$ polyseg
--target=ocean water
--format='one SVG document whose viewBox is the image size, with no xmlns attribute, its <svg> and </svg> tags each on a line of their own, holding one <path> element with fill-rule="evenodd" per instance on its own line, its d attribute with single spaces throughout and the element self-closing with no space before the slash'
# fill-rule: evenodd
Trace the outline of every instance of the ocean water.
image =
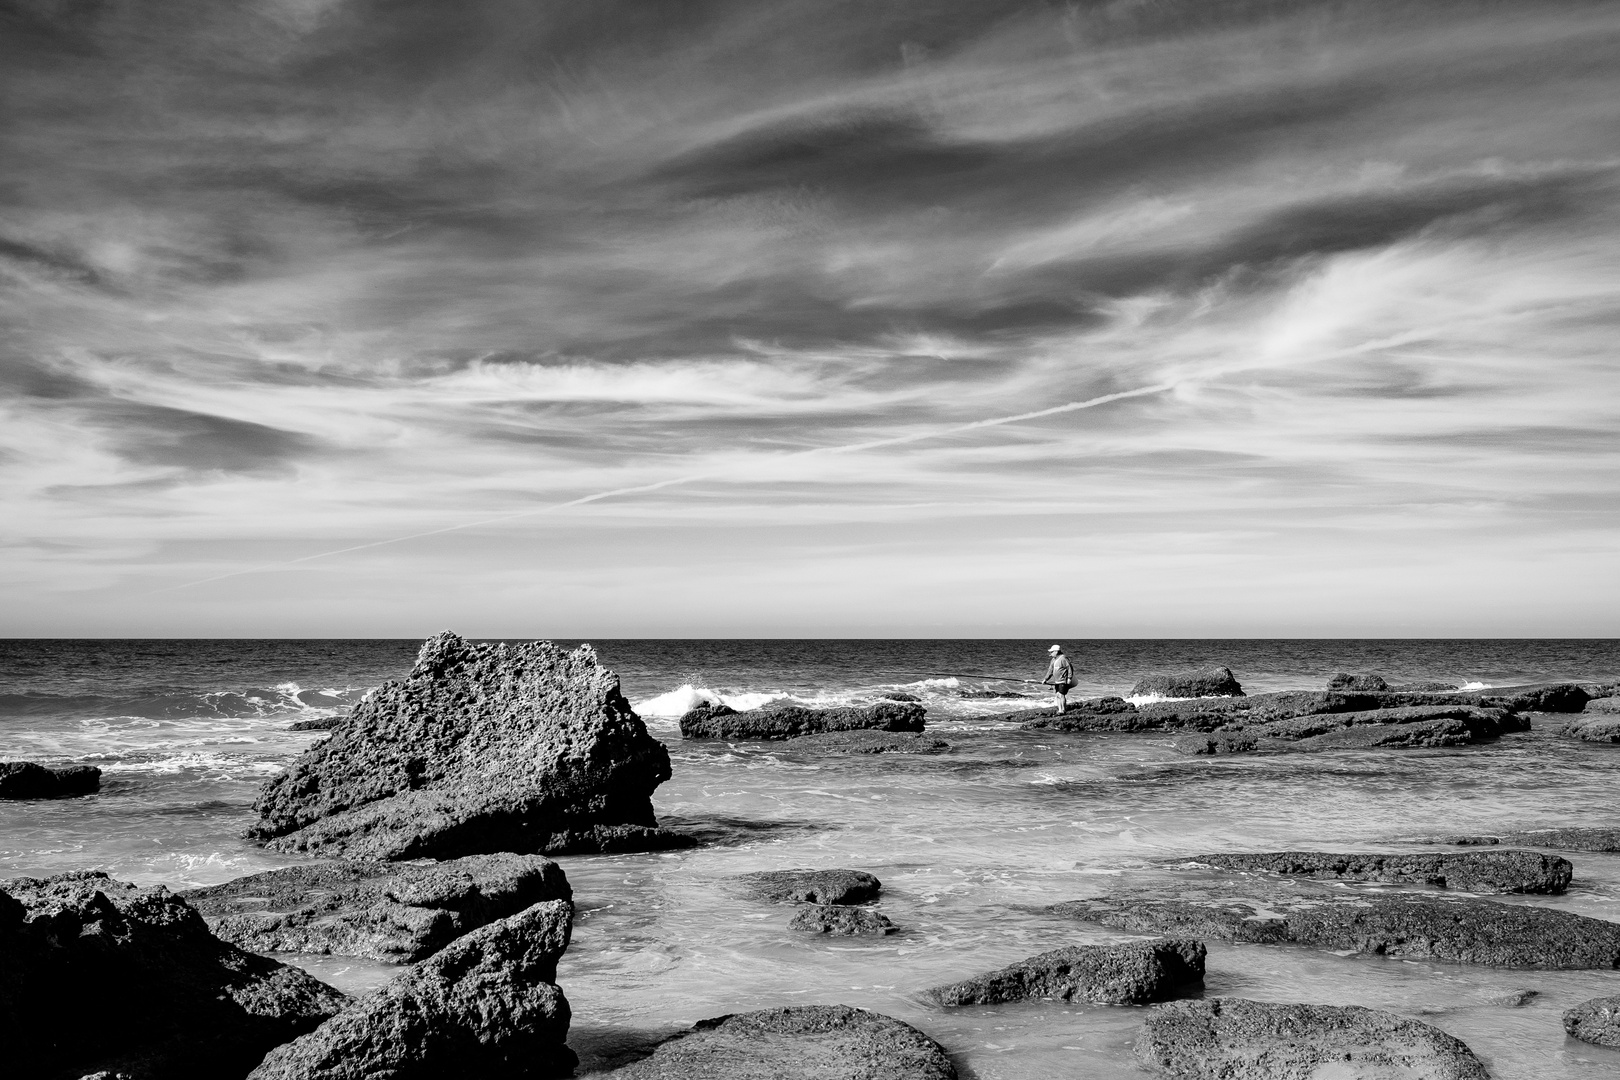
<svg viewBox="0 0 1620 1080">
<path fill-rule="evenodd" d="M 966 1076 L 989 1080 L 1144 1076 L 1130 1057 L 1141 1009 L 1037 1002 L 946 1010 L 928 1005 L 921 991 L 1063 945 L 1128 937 L 1047 915 L 1047 904 L 1130 888 L 1174 889 L 1201 876 L 1160 861 L 1213 850 L 1384 850 L 1396 838 L 1446 831 L 1620 823 L 1620 749 L 1558 739 L 1554 717 L 1489 746 L 1189 760 L 1158 735 L 1028 733 L 988 717 L 1041 701 L 976 694 L 1041 690 L 976 676 L 1040 677 L 1048 641 L 770 641 L 594 641 L 655 735 L 670 745 L 675 775 L 654 796 L 661 821 L 723 834 L 725 841 L 680 853 L 563 857 L 580 915 L 558 978 L 574 1008 L 573 1038 L 587 1076 L 649 1040 L 708 1016 L 781 1004 L 844 1002 L 911 1021 L 950 1049 Z M 345 711 L 373 685 L 409 669 L 418 641 L 10 641 L 0 641 L 0 760 L 91 763 L 103 768 L 103 792 L 87 799 L 0 804 L 0 878 L 96 867 L 124 879 L 186 888 L 293 862 L 240 840 L 258 786 L 323 735 L 288 731 L 291 722 Z M 1561 1012 L 1593 995 L 1620 994 L 1620 972 L 1512 971 L 1285 948 L 1212 944 L 1206 993 L 1389 1009 L 1433 1024 L 1468 1042 L 1498 1078 L 1620 1077 L 1620 1055 L 1565 1038 Z M 1249 691 L 1319 687 L 1334 670 L 1375 671 L 1394 681 L 1441 680 L 1495 686 L 1560 679 L 1620 680 L 1620 643 L 1612 641 L 1125 641 L 1067 642 L 1085 696 L 1126 692 L 1139 675 L 1219 662 L 1231 667 Z M 813 756 L 780 744 L 683 743 L 674 718 L 699 699 L 746 706 L 781 698 L 821 705 L 869 701 L 894 688 L 918 694 L 953 751 L 937 756 Z M 902 931 L 882 939 L 827 939 L 788 932 L 791 909 L 755 904 L 736 889 L 736 874 L 793 867 L 859 867 L 884 880 L 881 909 Z M 1569 853 L 1576 884 L 1564 897 L 1520 899 L 1620 922 L 1620 856 Z M 363 993 L 394 973 L 385 965 L 339 958 L 289 957 L 346 990 Z M 1529 1005 L 1511 1009 L 1493 1001 L 1520 988 L 1539 992 Z"/>
</svg>

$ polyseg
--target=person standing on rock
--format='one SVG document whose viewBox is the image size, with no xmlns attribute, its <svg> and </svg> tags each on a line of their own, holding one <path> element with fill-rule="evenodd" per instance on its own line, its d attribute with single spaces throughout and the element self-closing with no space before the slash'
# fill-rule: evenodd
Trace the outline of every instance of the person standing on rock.
<svg viewBox="0 0 1620 1080">
<path fill-rule="evenodd" d="M 1052 686 L 1057 695 L 1056 710 L 1059 715 L 1067 711 L 1066 695 L 1068 691 L 1073 688 L 1075 684 L 1072 664 L 1059 645 L 1054 644 L 1049 647 L 1050 662 L 1047 672 L 1042 682 Z"/>
</svg>

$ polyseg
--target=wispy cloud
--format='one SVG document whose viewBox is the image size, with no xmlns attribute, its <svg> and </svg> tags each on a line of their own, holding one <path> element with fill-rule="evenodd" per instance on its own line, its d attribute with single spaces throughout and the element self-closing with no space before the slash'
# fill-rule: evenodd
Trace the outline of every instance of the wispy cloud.
<svg viewBox="0 0 1620 1080">
<path fill-rule="evenodd" d="M 1032 632 L 1613 633 L 1611 548 L 1620 520 L 1614 465 L 1620 396 L 1612 342 L 1620 317 L 1619 11 L 1602 2 L 1271 3 L 1246 0 L 837 6 L 805 3 L 379 5 L 349 0 L 70 6 L 14 4 L 0 49 L 0 474 L 8 632 L 409 633 L 451 622 L 486 633 Z M 1173 388 L 1074 412 L 1052 407 L 1159 386 Z M 1513 604 L 1462 602 L 1483 587 Z"/>
</svg>

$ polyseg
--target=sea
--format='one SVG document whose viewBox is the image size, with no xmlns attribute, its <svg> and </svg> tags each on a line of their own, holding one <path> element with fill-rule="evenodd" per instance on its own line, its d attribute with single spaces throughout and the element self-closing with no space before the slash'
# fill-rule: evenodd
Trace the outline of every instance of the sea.
<svg viewBox="0 0 1620 1080">
<path fill-rule="evenodd" d="M 1051 703 L 1039 680 L 1050 640 L 772 640 L 599 640 L 590 642 L 673 760 L 673 777 L 654 794 L 660 823 L 699 830 L 715 841 L 685 852 L 560 858 L 575 891 L 578 922 L 557 978 L 572 1005 L 581 1076 L 604 1071 L 660 1037 L 707 1017 L 786 1004 L 841 1003 L 881 1011 L 916 1025 L 950 1050 L 963 1076 L 989 1080 L 1148 1076 L 1131 1055 L 1143 1009 L 1043 1001 L 944 1010 L 922 992 L 1063 945 L 1121 940 L 1130 936 L 1049 915 L 1053 902 L 1218 880 L 1176 860 L 1218 850 L 1416 851 L 1400 841 L 1438 833 L 1620 823 L 1620 750 L 1559 737 L 1557 717 L 1537 716 L 1533 730 L 1474 747 L 1187 758 L 1162 735 L 1026 731 L 995 716 Z M 0 804 L 0 878 L 99 868 L 120 879 L 181 889 L 297 863 L 241 839 L 257 791 L 323 734 L 289 730 L 295 722 L 344 713 L 378 683 L 409 671 L 418 640 L 17 640 L 0 640 L 0 760 L 96 764 L 104 775 L 98 796 Z M 1466 1041 L 1499 1079 L 1620 1077 L 1620 1054 L 1566 1038 L 1562 1012 L 1593 996 L 1620 994 L 1620 972 L 1508 970 L 1271 946 L 1211 943 L 1205 993 L 1270 1001 L 1366 1005 L 1422 1020 Z M 1561 680 L 1620 681 L 1620 641 L 1538 640 L 1079 640 L 1062 642 L 1077 667 L 1079 697 L 1129 693 L 1141 675 L 1222 664 L 1250 691 L 1320 687 L 1339 670 L 1484 688 Z M 721 700 L 741 709 L 780 699 L 819 706 L 870 702 L 900 690 L 925 703 L 929 730 L 953 744 L 943 755 L 818 756 L 780 743 L 683 742 L 676 719 L 696 702 Z M 883 938 L 827 938 L 788 931 L 791 910 L 750 900 L 735 880 L 748 872 L 799 867 L 865 869 L 882 879 L 881 910 L 900 930 Z M 1567 895 L 1494 900 L 1550 906 L 1620 922 L 1620 855 L 1567 853 L 1576 870 Z M 365 994 L 398 972 L 387 965 L 335 957 L 285 956 L 346 991 Z M 1500 1003 L 1522 989 L 1536 992 L 1522 1007 Z M 1376 893 L 1390 886 L 1344 885 L 1346 893 Z"/>
</svg>

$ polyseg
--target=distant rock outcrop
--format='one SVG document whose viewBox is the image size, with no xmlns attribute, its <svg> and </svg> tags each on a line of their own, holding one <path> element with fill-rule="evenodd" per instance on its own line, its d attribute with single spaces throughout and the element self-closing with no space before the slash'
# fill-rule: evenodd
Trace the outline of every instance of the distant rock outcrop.
<svg viewBox="0 0 1620 1080">
<path fill-rule="evenodd" d="M 75 766 L 49 767 L 30 762 L 0 762 L 0 799 L 17 800 L 47 799 L 80 796 L 99 792 L 101 772 L 99 768 L 81 765 Z"/>
<path fill-rule="evenodd" d="M 480 644 L 447 632 L 427 640 L 407 678 L 388 681 L 371 693 L 320 742 L 264 787 L 254 805 L 261 818 L 246 834 L 277 850 L 365 860 L 454 857 L 502 851 L 551 854 L 690 846 L 692 839 L 657 828 L 650 795 L 671 773 L 667 749 L 651 737 L 620 692 L 617 676 L 600 666 L 588 645 L 567 653 L 549 642 Z"/>
<path fill-rule="evenodd" d="M 1129 697 L 1154 695 L 1175 698 L 1189 698 L 1231 696 L 1244 696 L 1243 689 L 1229 668 L 1221 666 L 1192 672 L 1150 675 L 1142 678 L 1134 686 Z"/>
<path fill-rule="evenodd" d="M 681 734 L 686 739 L 780 740 L 821 733 L 855 730 L 877 730 L 895 732 L 921 732 L 924 728 L 925 707 L 909 702 L 883 702 L 874 705 L 821 709 L 775 704 L 760 709 L 738 712 L 722 704 L 703 704 L 687 712 L 680 720 Z"/>
<path fill-rule="evenodd" d="M 292 952 L 357 956 L 398 963 L 415 963 L 472 929 L 523 910 L 542 900 L 571 900 L 571 888 L 559 865 L 542 857 L 494 853 L 438 863 L 333 862 L 269 871 L 181 894 L 207 919 L 217 937 L 255 952 Z"/>
<path fill-rule="evenodd" d="M 1326 689 L 1342 691 L 1386 691 L 1390 689 L 1389 685 L 1380 675 L 1363 673 L 1357 674 L 1340 672 L 1333 675 L 1327 680 Z"/>
<path fill-rule="evenodd" d="M 557 962 L 569 943 L 573 905 L 567 901 L 546 901 L 465 935 L 304 1036 L 270 1052 L 248 1080 L 373 1080 L 377 1078 L 564 1077 L 571 1074 L 578 1058 L 565 1044 L 571 1016 L 567 1000 L 555 983 Z"/>
<path fill-rule="evenodd" d="M 1479 892 L 1555 894 L 1565 892 L 1574 870 L 1570 862 L 1560 857 L 1518 850 L 1461 853 L 1337 854 L 1319 852 L 1221 853 L 1192 856 L 1189 861 L 1234 871 L 1260 871 L 1293 877 L 1420 884 Z"/>
<path fill-rule="evenodd" d="M 917 1029 L 891 1017 L 843 1005 L 814 1005 L 779 1008 L 707 1019 L 660 1045 L 652 1056 L 610 1073 L 614 1080 L 753 1080 L 764 1077 L 834 1077 L 867 1080 L 956 1080 L 957 1072 L 942 1047 Z M 815 1073 L 807 1072 L 807 1063 L 814 1063 Z"/>
<path fill-rule="evenodd" d="M 1297 944 L 1399 957 L 1453 960 L 1490 966 L 1571 969 L 1613 969 L 1620 965 L 1620 924 L 1550 908 L 1482 900 L 1415 895 L 1345 898 L 1328 895 L 1258 895 L 1250 899 L 1233 896 L 1230 890 L 1199 892 L 1184 888 L 1177 899 L 1129 896 L 1073 901 L 1053 906 L 1054 913 L 1133 932 L 1180 935 L 1216 940 L 1277 944 Z"/>
<path fill-rule="evenodd" d="M 1360 1007 L 1268 1003 L 1235 998 L 1218 998 L 1161 1005 L 1150 1011 L 1135 1046 L 1136 1056 L 1150 1067 L 1175 1080 L 1295 1080 L 1306 1077 L 1401 1078 L 1405 1080 L 1489 1080 L 1486 1068 L 1463 1042 L 1431 1026 L 1385 1012 Z"/>
<path fill-rule="evenodd" d="M 1573 1037 L 1592 1044 L 1611 1048 L 1620 1049 L 1620 996 L 1591 999 L 1565 1012 L 1563 1016 L 1563 1025 L 1567 1033 Z"/>
<path fill-rule="evenodd" d="M 1406 842 L 1469 846 L 1522 845 L 1566 850 L 1600 852 L 1620 852 L 1620 827 L 1569 827 L 1547 829 L 1512 831 L 1499 834 L 1458 834 L 1414 838 Z"/>
<path fill-rule="evenodd" d="M 1102 1004 L 1138 1005 L 1169 1000 L 1197 990 L 1203 983 L 1206 951 L 1204 944 L 1190 938 L 1109 945 L 1070 946 L 1046 952 L 1001 969 L 971 979 L 931 989 L 927 995 L 944 1006 L 992 1004 L 1036 998 L 1046 998 Z"/>
<path fill-rule="evenodd" d="M 1176 750 L 1189 755 L 1213 755 L 1261 751 L 1303 751 L 1392 747 L 1444 747 L 1470 744 L 1529 728 L 1523 716 L 1508 710 L 1464 705 L 1446 706 L 1415 705 L 1355 712 L 1321 713 L 1259 723 L 1230 723 L 1206 734 L 1183 736 L 1175 741 Z"/>
<path fill-rule="evenodd" d="M 881 882 L 874 876 L 863 871 L 840 869 L 825 870 L 794 869 L 778 871 L 766 871 L 743 875 L 738 879 L 755 899 L 776 903 L 803 903 L 829 905 L 862 904 L 876 899 L 881 891 Z"/>
<path fill-rule="evenodd" d="M 0 1038 L 7 1075 L 16 1077 L 77 1076 L 101 1071 L 138 1080 L 200 1080 L 243 1075 L 271 1048 L 312 1030 L 347 1004 L 345 995 L 301 971 L 216 939 L 196 910 L 161 886 L 140 888 L 96 872 L 77 872 L 44 879 L 17 878 L 0 884 Z"/>
</svg>

